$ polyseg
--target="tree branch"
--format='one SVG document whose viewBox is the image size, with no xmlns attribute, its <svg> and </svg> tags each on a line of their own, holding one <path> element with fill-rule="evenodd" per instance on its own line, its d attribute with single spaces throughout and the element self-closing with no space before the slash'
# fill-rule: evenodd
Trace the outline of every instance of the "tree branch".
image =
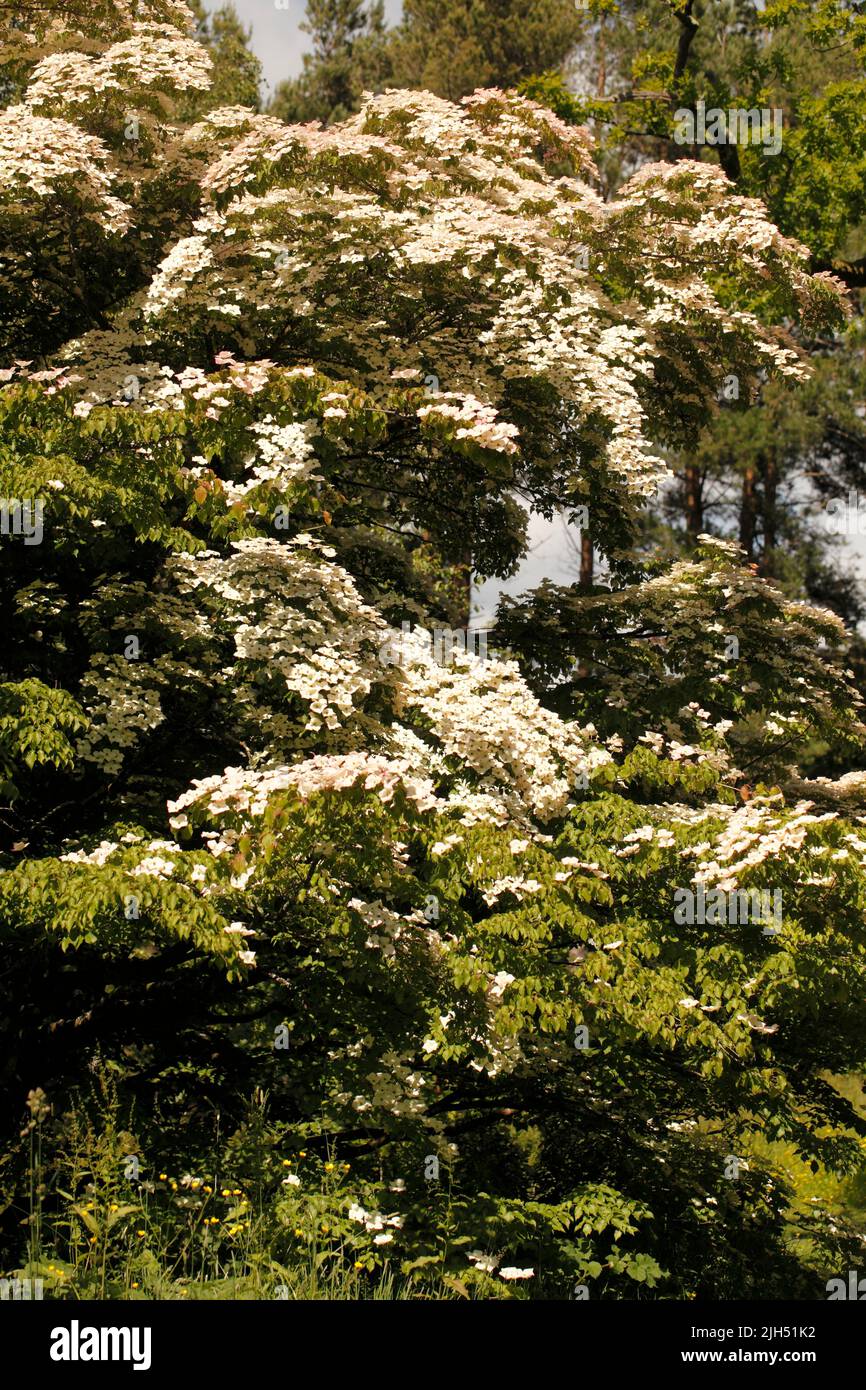
<svg viewBox="0 0 866 1390">
<path fill-rule="evenodd" d="M 694 0 L 686 0 L 685 4 L 676 10 L 676 16 L 680 24 L 681 29 L 673 77 L 674 82 L 678 81 L 683 75 L 688 59 L 692 43 L 698 28 L 697 23 L 693 17 Z"/>
</svg>

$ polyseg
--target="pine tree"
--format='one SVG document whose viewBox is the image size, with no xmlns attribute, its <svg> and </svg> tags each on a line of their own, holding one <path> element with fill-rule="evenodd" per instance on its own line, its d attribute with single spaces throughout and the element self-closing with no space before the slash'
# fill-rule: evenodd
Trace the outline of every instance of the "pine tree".
<svg viewBox="0 0 866 1390">
<path fill-rule="evenodd" d="M 379 90 L 391 78 L 382 0 L 307 0 L 305 21 L 299 26 L 312 38 L 312 52 L 304 55 L 302 74 L 296 79 L 290 79 L 278 84 L 270 108 L 274 114 L 289 122 L 321 121 L 326 124 L 337 122 L 357 110 L 364 90 Z"/>
<path fill-rule="evenodd" d="M 837 537 L 822 524 L 827 502 L 863 485 L 863 424 L 857 408 L 863 398 L 862 331 L 857 291 L 863 281 L 864 159 L 866 141 L 863 15 L 837 0 L 756 6 L 739 0 L 710 5 L 664 0 L 622 0 L 614 6 L 590 0 L 585 34 L 577 50 L 574 80 L 567 85 L 561 73 L 528 80 L 525 89 L 577 124 L 589 119 L 599 137 L 602 180 L 608 198 L 641 165 L 659 159 L 700 159 L 720 164 L 738 191 L 764 199 L 781 230 L 811 247 L 811 268 L 836 274 L 852 289 L 857 318 L 847 335 L 800 335 L 799 342 L 818 356 L 820 389 L 800 385 L 788 390 L 759 386 L 750 397 L 735 375 L 719 388 L 719 414 L 704 436 L 669 457 L 678 482 L 666 489 L 654 516 L 646 518 L 643 543 L 664 553 L 689 553 L 701 531 L 739 539 L 762 572 L 774 575 L 790 595 L 829 604 L 853 625 L 859 620 L 865 597 Z M 782 122 L 779 148 L 768 155 L 754 142 L 688 143 L 677 129 L 677 117 L 696 112 L 701 101 L 705 110 L 767 111 Z M 752 308 L 763 313 L 760 295 Z"/>
<path fill-rule="evenodd" d="M 261 79 L 261 64 L 249 47 L 253 30 L 242 24 L 233 3 L 224 4 L 210 14 L 204 10 L 203 0 L 191 0 L 191 7 L 198 22 L 195 36 L 206 48 L 213 62 L 212 78 L 206 101 L 199 104 L 192 114 L 202 114 L 205 109 L 213 109 L 223 106 L 242 106 L 255 110 L 259 110 L 259 91 Z"/>
<path fill-rule="evenodd" d="M 574 0 L 405 0 L 402 22 L 391 39 L 396 85 L 428 90 L 454 101 L 479 88 L 494 86 L 508 90 L 529 76 L 560 68 L 567 60 L 586 24 Z"/>
</svg>

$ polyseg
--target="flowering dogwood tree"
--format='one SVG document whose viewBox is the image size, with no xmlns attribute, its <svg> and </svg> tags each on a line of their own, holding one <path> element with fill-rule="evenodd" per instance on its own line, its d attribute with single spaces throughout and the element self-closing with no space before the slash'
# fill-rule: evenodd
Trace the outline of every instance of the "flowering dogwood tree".
<svg viewBox="0 0 866 1390">
<path fill-rule="evenodd" d="M 781 324 L 841 322 L 845 302 L 833 278 L 806 274 L 805 254 L 707 164 L 651 165 L 607 204 L 595 193 L 589 137 L 518 95 L 482 90 L 457 106 L 422 93 L 387 92 L 329 131 L 231 107 L 179 124 L 171 98 L 207 86 L 207 56 L 189 37 L 183 5 L 100 11 L 81 46 L 35 31 L 18 54 L 22 90 L 0 117 L 9 346 L 0 395 L 0 488 L 7 499 L 0 576 L 9 621 L 0 691 L 5 850 L 0 917 L 6 963 L 5 1090 L 16 1105 L 36 1085 L 61 1102 L 98 1053 L 117 1069 L 133 1152 L 152 1187 L 160 1166 L 204 1164 L 211 1142 L 205 1111 L 228 1117 L 239 1167 L 250 1135 L 243 1098 L 268 1093 L 268 1141 L 256 1162 L 276 1259 L 318 1241 L 369 1272 L 387 1258 L 411 1278 L 436 1273 L 485 1295 L 587 1288 L 616 1297 L 643 1283 L 666 1295 L 809 1291 L 850 1237 L 820 1209 L 792 1217 L 784 1175 L 750 1155 L 758 1132 L 842 1173 L 859 1164 L 861 1123 L 825 1077 L 864 1062 L 862 780 L 810 780 L 797 755 L 816 737 L 859 749 L 862 732 L 838 623 L 786 601 L 723 546 L 648 580 L 628 549 L 638 508 L 664 474 L 658 447 L 685 439 L 712 411 L 724 373 L 802 375 L 809 369 Z M 589 507 L 613 577 L 610 593 L 584 600 L 547 591 L 503 626 L 512 650 L 434 660 L 429 631 L 447 615 L 437 576 L 470 543 L 477 567 L 504 576 L 521 554 L 528 507 Z M 304 1160 L 351 1159 L 351 1180 L 316 1192 L 305 1169 L 284 1179 L 284 1155 L 302 1141 Z M 782 893 L 778 925 L 726 914 L 729 896 Z M 713 916 L 675 918 L 673 889 L 716 896 Z"/>
</svg>

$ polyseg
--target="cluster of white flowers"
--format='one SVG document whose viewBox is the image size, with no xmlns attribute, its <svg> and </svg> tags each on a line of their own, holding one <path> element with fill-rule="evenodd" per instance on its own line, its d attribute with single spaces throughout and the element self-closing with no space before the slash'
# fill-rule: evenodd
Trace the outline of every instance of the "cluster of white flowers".
<svg viewBox="0 0 866 1390">
<path fill-rule="evenodd" d="M 657 364 L 665 356 L 682 371 L 682 341 L 700 335 L 713 352 L 735 351 L 740 372 L 756 372 L 769 363 L 785 374 L 801 372 L 799 355 L 753 316 L 724 307 L 712 288 L 720 262 L 756 279 L 787 276 L 807 313 L 816 298 L 836 292 L 805 274 L 802 249 L 780 237 L 756 202 L 734 196 L 719 170 L 686 161 L 639 171 L 613 203 L 605 203 L 578 177 L 550 178 L 541 154 L 593 175 L 588 136 L 518 95 L 486 91 L 456 105 L 423 93 L 389 92 L 367 98 L 359 114 L 338 127 L 294 126 L 233 108 L 209 114 L 184 142 L 205 149 L 218 133 L 223 147 L 200 181 L 207 206 L 192 232 L 169 250 L 142 299 L 144 322 L 154 332 L 223 324 L 267 351 L 288 324 L 300 325 L 312 359 L 343 362 L 346 373 L 375 397 L 406 381 L 409 390 L 432 370 L 439 380 L 414 413 L 451 448 L 475 445 L 504 455 L 516 455 L 518 428 L 502 411 L 513 381 L 545 379 L 571 417 L 601 422 L 592 432 L 622 483 L 641 493 L 650 492 L 665 469 L 647 441 L 669 406 L 655 385 Z M 611 302 L 596 277 L 605 269 L 633 278 L 631 296 Z M 324 416 L 335 427 L 347 416 L 347 401 L 336 393 Z M 574 251 L 587 242 L 597 260 L 586 273 Z M 343 312 L 339 341 L 334 337 L 332 309 L 339 302 Z M 696 401 L 707 391 L 705 381 L 691 382 Z M 405 319 L 411 302 L 418 301 L 418 323 Z M 425 312 L 430 296 L 438 302 L 438 314 Z M 390 262 L 387 276 L 377 269 L 384 255 Z"/>
<path fill-rule="evenodd" d="M 96 653 L 84 679 L 83 700 L 90 717 L 89 728 L 77 741 L 77 756 L 84 760 L 92 762 L 110 775 L 117 775 L 122 767 L 125 754 L 136 746 L 144 734 L 156 728 L 163 720 L 159 685 L 154 682 L 153 675 L 147 668 L 126 660 L 122 656 Z"/>
<path fill-rule="evenodd" d="M 501 1256 L 488 1254 L 480 1250 L 475 1250 L 467 1253 L 467 1259 L 478 1272 L 493 1275 L 498 1271 L 500 1277 L 507 1282 L 528 1279 L 534 1277 L 534 1268 L 521 1268 L 514 1266 L 501 1266 Z"/>
<path fill-rule="evenodd" d="M 814 814 L 812 802 L 800 802 L 788 811 L 783 809 L 781 796 L 755 799 L 738 808 L 705 808 L 705 814 L 720 814 L 725 823 L 714 842 L 698 847 L 700 858 L 692 879 L 695 884 L 711 885 L 724 893 L 738 889 L 743 874 L 765 863 L 778 866 L 799 853 L 816 826 L 825 825 L 838 817 L 836 812 Z M 689 857 L 697 857 L 694 847 Z"/>
<path fill-rule="evenodd" d="M 367 948 L 378 952 L 383 959 L 391 960 L 396 957 L 398 944 L 409 929 L 417 936 L 419 928 L 432 946 L 437 940 L 435 933 L 429 933 L 426 919 L 422 911 L 400 914 L 389 908 L 380 900 L 369 902 L 353 897 L 347 905 L 361 920 L 370 933 L 365 943 Z"/>
<path fill-rule="evenodd" d="M 404 636 L 403 682 L 398 690 L 398 713 L 418 712 L 445 754 L 474 772 L 480 780 L 480 790 L 507 797 L 510 791 L 518 805 L 543 821 L 563 812 L 578 777 L 612 761 L 610 752 L 590 740 L 588 731 L 567 723 L 543 708 L 529 690 L 515 663 L 498 660 L 479 661 L 470 655 L 458 656 L 453 666 L 445 667 L 431 658 L 429 646 L 417 632 Z"/>
<path fill-rule="evenodd" d="M 496 880 L 483 890 L 482 895 L 488 906 L 493 906 L 502 897 L 507 894 L 511 894 L 519 900 L 532 896 L 542 890 L 542 884 L 535 879 L 515 876 L 507 876 Z"/>
<path fill-rule="evenodd" d="M 59 856 L 60 860 L 64 862 L 92 864 L 101 867 L 105 865 L 113 854 L 120 848 L 117 842 L 103 840 L 96 848 L 88 852 L 82 849 L 68 852 Z"/>
<path fill-rule="evenodd" d="M 234 543 L 228 558 L 211 551 L 177 558 L 171 565 L 182 593 L 208 590 L 224 603 L 225 622 L 232 632 L 238 668 L 258 670 L 279 681 L 308 705 L 307 730 L 335 729 L 353 717 L 357 705 L 382 676 L 377 656 L 384 625 L 377 612 L 363 603 L 349 575 L 338 566 L 324 563 L 310 550 L 312 538 L 300 535 L 289 545 L 262 537 Z M 280 716 L 262 702 L 262 730 L 267 736 Z M 335 554 L 329 547 L 320 547 L 325 561 Z"/>
<path fill-rule="evenodd" d="M 205 90 L 210 86 L 212 62 L 206 48 L 171 24 L 134 23 L 130 36 L 95 55 L 72 51 L 50 54 L 37 65 L 28 86 L 25 100 L 30 107 L 57 107 L 81 105 L 103 100 L 106 93 L 117 92 L 127 96 L 137 88 L 166 87 L 182 90 Z"/>
<path fill-rule="evenodd" d="M 483 821 L 525 829 L 564 812 L 578 778 L 611 761 L 611 753 L 596 741 L 594 730 L 563 722 L 539 705 L 513 662 L 479 660 L 463 653 L 448 669 L 435 660 L 422 634 L 405 635 L 406 659 L 398 672 L 382 666 L 378 652 L 397 635 L 361 597 L 349 574 L 333 562 L 333 551 L 303 535 L 286 544 L 262 537 L 234 543 L 226 556 L 210 551 L 172 557 L 159 590 L 147 593 L 141 585 L 107 586 L 89 605 L 100 615 L 104 604 L 116 631 L 147 630 L 148 659 L 133 662 L 120 655 L 96 652 L 83 682 L 83 701 L 91 723 L 79 741 L 79 754 L 116 774 L 128 753 L 164 719 L 163 696 L 179 678 L 221 693 L 255 733 L 270 762 L 249 773 L 236 768 L 195 786 L 173 813 L 201 798 L 211 814 L 222 814 L 221 791 L 229 792 L 235 811 L 260 815 L 270 793 L 294 787 L 301 797 L 362 782 L 389 798 L 398 784 L 420 808 L 453 813 L 467 825 Z M 379 713 L 378 749 L 342 752 L 335 744 L 356 748 L 366 702 L 374 688 L 391 701 L 391 723 Z M 301 732 L 327 738 L 336 751 L 287 766 L 275 760 L 295 747 Z"/>
<path fill-rule="evenodd" d="M 271 483 L 280 491 L 285 491 L 289 485 L 299 479 L 311 477 L 316 460 L 311 439 L 318 431 L 318 422 L 314 420 L 279 424 L 269 415 L 262 420 L 255 422 L 247 428 L 257 436 L 256 452 L 244 462 L 250 474 L 249 480 L 242 484 L 222 483 L 227 501 L 231 504 L 243 500 L 251 490 L 265 482 Z"/>
<path fill-rule="evenodd" d="M 516 426 L 499 420 L 495 409 L 472 396 L 451 392 L 438 392 L 433 403 L 419 407 L 415 413 L 423 421 L 446 421 L 452 426 L 455 440 L 467 439 L 494 451 L 504 453 L 517 453 L 517 446 L 514 441 L 519 432 Z"/>
<path fill-rule="evenodd" d="M 149 284 L 144 304 L 145 315 L 153 316 L 157 307 L 164 308 L 183 298 L 188 281 L 213 264 L 213 251 L 201 235 L 192 235 L 179 239 L 165 257 L 159 269 Z"/>
<path fill-rule="evenodd" d="M 639 827 L 635 830 L 626 834 L 623 838 L 624 844 L 638 844 L 644 842 L 653 844 L 658 848 L 665 849 L 673 847 L 675 843 L 675 837 L 669 829 L 651 824 Z"/>
<path fill-rule="evenodd" d="M 320 755 L 290 767 L 276 767 L 261 771 L 228 767 L 223 774 L 197 780 L 181 797 L 168 803 L 170 824 L 176 831 L 189 825 L 188 809 L 196 805 L 210 817 L 236 816 L 251 822 L 265 815 L 271 796 L 293 789 L 303 800 L 322 792 L 343 790 L 360 785 L 375 792 L 384 803 L 391 801 L 398 787 L 422 810 L 440 807 L 430 782 L 415 777 L 407 767 L 384 756 L 362 751 L 339 755 Z"/>
<path fill-rule="evenodd" d="M 129 225 L 130 207 L 111 192 L 115 180 L 110 168 L 108 150 L 101 140 L 67 121 L 39 116 L 24 104 L 0 109 L 0 207 L 28 196 L 39 198 L 47 215 L 59 215 L 59 207 L 71 197 L 86 204 L 86 215 L 94 220 L 108 233 L 123 232 Z"/>
<path fill-rule="evenodd" d="M 835 779 L 822 776 L 815 778 L 801 778 L 792 774 L 787 784 L 794 793 L 810 797 L 820 798 L 824 801 L 842 806 L 849 811 L 855 808 L 861 808 L 866 802 L 866 770 L 855 770 Z"/>
<path fill-rule="evenodd" d="M 405 1218 L 400 1214 L 384 1215 L 380 1212 L 371 1213 L 365 1210 L 359 1203 L 353 1202 L 349 1207 L 347 1215 L 350 1220 L 363 1224 L 367 1232 L 375 1232 L 373 1244 L 382 1245 L 390 1243 L 393 1239 L 393 1231 L 385 1228 L 401 1229 Z"/>
<path fill-rule="evenodd" d="M 428 1093 L 434 1082 L 412 1066 L 411 1059 L 392 1051 L 386 1051 L 380 1061 L 387 1069 L 368 1073 L 369 1093 L 352 1095 L 341 1093 L 336 1100 L 351 1104 L 352 1109 L 361 1115 L 374 1111 L 385 1112 L 396 1117 L 417 1118 L 429 1129 L 443 1128 L 444 1122 L 427 1114 L 429 1099 Z"/>
</svg>

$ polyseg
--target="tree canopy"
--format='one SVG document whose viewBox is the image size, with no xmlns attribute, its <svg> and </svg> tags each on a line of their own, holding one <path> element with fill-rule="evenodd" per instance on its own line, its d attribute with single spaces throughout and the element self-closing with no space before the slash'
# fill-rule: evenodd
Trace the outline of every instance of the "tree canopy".
<svg viewBox="0 0 866 1390">
<path fill-rule="evenodd" d="M 78 1297 L 119 1297 L 231 1259 L 267 1284 L 309 1259 L 363 1286 L 392 1271 L 412 1289 L 486 1297 L 632 1297 L 812 1297 L 862 1249 L 862 1231 L 827 1203 L 798 1201 L 789 1165 L 813 1166 L 841 1182 L 861 1169 L 866 1120 L 840 1077 L 863 1069 L 864 1053 L 866 734 L 843 621 L 784 594 L 734 542 L 701 535 L 691 557 L 665 561 L 640 550 L 642 512 L 668 474 L 665 458 L 714 418 L 723 381 L 809 380 L 808 335 L 843 333 L 850 308 L 842 283 L 719 166 L 697 158 L 647 162 L 604 198 L 591 134 L 529 96 L 488 86 L 454 101 L 425 91 L 385 90 L 328 127 L 206 101 L 214 65 L 186 6 L 115 2 L 81 16 L 57 5 L 14 34 L 16 89 L 0 114 L 4 351 L 0 397 L 0 599 L 8 619 L 0 672 L 2 1089 L 8 1114 L 3 1259 Z M 467 549 L 482 572 L 507 576 L 525 551 L 527 510 L 587 512 L 607 573 L 591 592 L 545 587 L 504 609 L 488 651 L 454 640 L 445 572 Z M 39 1131 L 38 1213 L 27 1207 Z M 265 1255 L 244 1264 L 252 1218 Z M 833 765 L 818 776 L 816 744 Z"/>
</svg>

